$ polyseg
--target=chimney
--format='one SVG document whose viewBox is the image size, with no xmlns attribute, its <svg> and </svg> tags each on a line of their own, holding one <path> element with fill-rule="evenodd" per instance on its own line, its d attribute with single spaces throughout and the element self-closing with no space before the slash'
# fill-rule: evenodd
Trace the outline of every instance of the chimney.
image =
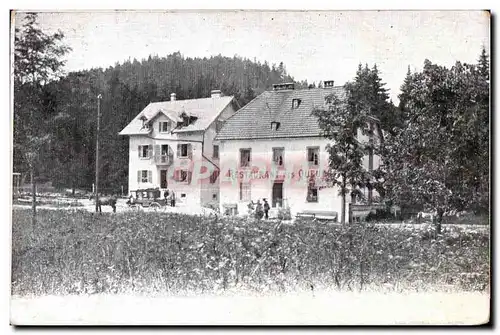
<svg viewBox="0 0 500 335">
<path fill-rule="evenodd" d="M 176 101 L 176 93 L 171 93 L 170 96 L 170 101 Z"/>
<path fill-rule="evenodd" d="M 220 98 L 222 96 L 221 91 L 222 90 L 212 90 L 211 93 L 211 97 L 214 98 Z"/>
<path fill-rule="evenodd" d="M 285 83 L 277 84 L 273 84 L 273 89 L 274 91 L 289 90 L 294 90 L 294 84 L 293 82 L 291 83 Z"/>
<path fill-rule="evenodd" d="M 323 87 L 326 88 L 330 88 L 334 87 L 334 81 L 332 80 L 325 80 L 323 84 Z"/>
</svg>

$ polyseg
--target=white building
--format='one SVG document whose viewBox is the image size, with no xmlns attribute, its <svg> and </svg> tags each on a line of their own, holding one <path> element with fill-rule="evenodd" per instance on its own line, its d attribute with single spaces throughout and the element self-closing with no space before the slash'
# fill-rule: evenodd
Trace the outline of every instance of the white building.
<svg viewBox="0 0 500 335">
<path fill-rule="evenodd" d="M 248 203 L 266 198 L 273 209 L 269 214 L 276 215 L 276 209 L 282 206 L 289 206 L 293 216 L 305 210 L 335 211 L 340 219 L 341 199 L 338 188 L 329 186 L 323 177 L 323 173 L 328 167 L 329 155 L 325 148 L 329 141 L 322 136 L 317 120 L 311 113 L 314 108 L 325 106 L 325 98 L 332 93 L 342 98 L 344 94 L 343 88 L 333 86 L 333 81 L 326 81 L 324 88 L 295 90 L 293 84 L 274 85 L 274 90 L 264 92 L 241 109 L 226 121 L 221 131 L 215 137 L 220 146 L 220 209 L 225 212 L 229 207 L 234 214 L 236 207 L 238 214 L 246 214 Z M 378 156 L 367 155 L 364 160 L 364 165 L 367 170 L 377 168 L 381 162 Z M 368 124 L 376 129 L 374 140 L 379 143 L 381 136 L 380 128 L 376 119 L 370 118 Z M 365 142 L 370 140 L 359 131 L 359 140 Z M 348 205 L 346 205 L 346 221 L 348 217 Z"/>
<path fill-rule="evenodd" d="M 178 202 L 190 205 L 206 205 L 212 203 L 218 205 L 219 197 L 219 184 L 217 179 L 219 170 L 219 148 L 212 141 L 226 119 L 232 116 L 239 107 L 237 101 L 232 97 L 222 97 L 220 90 L 212 91 L 211 97 L 207 98 L 184 100 L 176 100 L 176 95 L 172 92 L 170 101 L 151 103 L 142 110 L 119 134 L 129 136 L 129 179 L 128 186 L 129 192 L 137 189 L 158 188 L 162 191 L 168 189 L 174 191 Z"/>
</svg>

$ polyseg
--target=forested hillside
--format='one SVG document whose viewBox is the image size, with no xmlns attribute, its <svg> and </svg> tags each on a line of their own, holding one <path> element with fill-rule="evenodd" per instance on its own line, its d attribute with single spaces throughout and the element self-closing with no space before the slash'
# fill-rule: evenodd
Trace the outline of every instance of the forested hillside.
<svg viewBox="0 0 500 335">
<path fill-rule="evenodd" d="M 38 165 L 36 173 L 40 181 L 51 180 L 54 185 L 69 188 L 90 188 L 94 179 L 95 167 L 95 145 L 97 105 L 97 95 L 102 93 L 101 110 L 100 155 L 102 164 L 100 169 L 102 188 L 120 190 L 122 185 L 126 188 L 128 171 L 128 137 L 118 136 L 118 132 L 150 102 L 170 100 L 170 93 L 177 93 L 177 99 L 188 99 L 208 97 L 212 89 L 220 89 L 224 95 L 234 95 L 242 107 L 260 93 L 271 88 L 274 83 L 295 81 L 287 72 L 283 64 L 271 65 L 237 57 L 216 56 L 208 58 L 187 58 L 178 52 L 165 57 L 151 56 L 147 59 L 129 61 L 104 69 L 94 69 L 70 73 L 58 80 L 50 82 L 42 87 L 42 107 L 35 123 L 39 135 L 47 134 L 50 138 L 47 145 L 39 146 L 38 150 L 43 163 Z M 14 170 L 26 174 L 29 169 L 26 163 L 26 133 L 30 126 L 28 108 L 16 108 L 14 127 Z M 17 82 L 15 100 L 22 102 L 22 91 Z M 297 86 L 307 86 L 307 82 L 300 82 Z"/>
</svg>

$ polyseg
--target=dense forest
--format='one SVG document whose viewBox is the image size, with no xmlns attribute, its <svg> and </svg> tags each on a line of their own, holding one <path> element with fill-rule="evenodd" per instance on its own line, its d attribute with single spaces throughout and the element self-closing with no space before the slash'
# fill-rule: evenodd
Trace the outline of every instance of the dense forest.
<svg viewBox="0 0 500 335">
<path fill-rule="evenodd" d="M 295 79 L 288 74 L 283 63 L 278 65 L 256 62 L 238 57 L 225 57 L 220 55 L 207 58 L 186 58 L 179 51 L 165 57 L 151 56 L 147 59 L 129 61 L 104 69 L 93 69 L 77 72 L 71 72 L 57 80 L 49 82 L 41 88 L 42 96 L 38 124 L 41 133 L 50 133 L 52 137 L 47 145 L 40 147 L 43 164 L 38 165 L 36 173 L 40 181 L 51 180 L 54 186 L 72 188 L 90 188 L 94 179 L 95 167 L 95 142 L 97 103 L 97 95 L 102 94 L 101 107 L 100 155 L 102 164 L 100 168 L 102 188 L 111 191 L 120 189 L 127 186 L 128 165 L 128 138 L 116 135 L 149 103 L 170 100 L 170 93 L 176 93 L 178 99 L 190 99 L 208 97 L 212 89 L 220 89 L 224 95 L 234 96 L 242 107 L 263 91 L 272 88 L 272 83 L 291 82 Z M 28 170 L 23 150 L 26 139 L 22 131 L 28 124 L 29 115 L 20 108 L 16 113 L 15 131 L 14 170 L 24 173 Z M 295 83 L 300 87 L 307 87 L 307 82 Z M 21 95 L 16 95 L 16 99 L 22 99 Z"/>
</svg>

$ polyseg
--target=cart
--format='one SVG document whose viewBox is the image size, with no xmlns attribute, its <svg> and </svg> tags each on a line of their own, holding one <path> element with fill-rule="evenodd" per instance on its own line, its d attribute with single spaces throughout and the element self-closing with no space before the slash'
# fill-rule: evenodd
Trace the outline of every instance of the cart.
<svg viewBox="0 0 500 335">
<path fill-rule="evenodd" d="M 156 211 L 167 205 L 167 200 L 162 197 L 160 189 L 153 189 L 140 189 L 130 192 L 132 196 L 127 202 L 127 204 L 130 208 L 135 209 L 146 208 L 150 208 Z"/>
</svg>

